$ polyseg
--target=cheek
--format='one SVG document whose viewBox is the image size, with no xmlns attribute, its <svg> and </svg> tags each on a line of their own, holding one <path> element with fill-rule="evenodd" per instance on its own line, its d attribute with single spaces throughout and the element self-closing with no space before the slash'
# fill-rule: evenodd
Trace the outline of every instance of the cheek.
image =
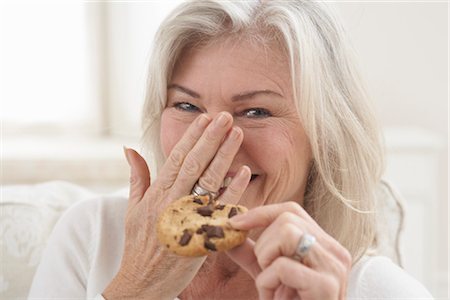
<svg viewBox="0 0 450 300">
<path fill-rule="evenodd" d="M 244 134 L 246 147 L 253 158 L 264 171 L 273 176 L 282 172 L 288 171 L 290 173 L 307 173 L 306 169 L 302 171 L 303 167 L 297 166 L 307 166 L 311 158 L 309 143 L 305 135 L 301 132 L 294 132 L 281 128 L 266 128 L 262 130 L 247 130 Z"/>
<path fill-rule="evenodd" d="M 311 157 L 311 152 L 308 139 L 302 130 L 294 130 L 286 128 L 277 128 L 273 127 L 264 129 L 259 132 L 249 130 L 245 136 L 247 140 L 248 153 L 252 153 L 252 158 L 266 175 L 264 191 L 264 195 L 270 195 L 277 194 L 283 201 L 292 200 L 298 200 L 302 198 L 306 185 Z"/>
<path fill-rule="evenodd" d="M 188 123 L 180 121 L 173 117 L 169 111 L 165 110 L 162 114 L 161 121 L 160 138 L 161 142 L 161 146 L 165 157 L 168 157 L 169 154 L 181 138 L 187 129 L 189 125 Z"/>
</svg>

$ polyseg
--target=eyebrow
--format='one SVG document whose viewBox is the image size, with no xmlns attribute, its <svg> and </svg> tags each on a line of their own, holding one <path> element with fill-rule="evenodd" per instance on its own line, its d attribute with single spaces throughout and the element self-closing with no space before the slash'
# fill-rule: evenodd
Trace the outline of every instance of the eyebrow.
<svg viewBox="0 0 450 300">
<path fill-rule="evenodd" d="M 257 90 L 255 91 L 249 91 L 241 93 L 232 97 L 232 102 L 240 101 L 250 99 L 256 96 L 257 95 L 265 95 L 281 97 L 281 98 L 284 97 L 280 94 L 271 90 Z"/>
<path fill-rule="evenodd" d="M 232 96 L 231 100 L 234 102 L 241 101 L 253 98 L 257 95 L 263 94 L 264 95 L 268 95 L 280 97 L 284 97 L 279 93 L 269 90 L 265 89 L 267 90 L 262 90 L 248 91 Z M 167 89 L 174 89 L 184 93 L 194 98 L 201 98 L 200 94 L 187 88 L 177 84 L 170 84 Z"/>
<path fill-rule="evenodd" d="M 182 92 L 189 95 L 190 96 L 194 98 L 200 98 L 200 95 L 197 93 L 187 88 L 177 84 L 171 84 L 167 87 L 168 91 L 170 89 L 174 89 Z"/>
</svg>

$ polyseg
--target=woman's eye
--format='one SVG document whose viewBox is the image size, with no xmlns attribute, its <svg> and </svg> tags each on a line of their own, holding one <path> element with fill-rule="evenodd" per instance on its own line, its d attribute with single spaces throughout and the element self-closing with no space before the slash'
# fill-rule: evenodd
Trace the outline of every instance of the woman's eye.
<svg viewBox="0 0 450 300">
<path fill-rule="evenodd" d="M 253 109 L 248 109 L 242 112 L 241 115 L 242 115 L 249 118 L 264 118 L 272 116 L 272 115 L 268 110 L 261 108 L 251 108 Z"/>
<path fill-rule="evenodd" d="M 186 102 L 178 102 L 173 105 L 175 108 L 183 111 L 192 112 L 196 112 L 200 111 L 199 108 L 194 105 L 191 104 Z"/>
</svg>

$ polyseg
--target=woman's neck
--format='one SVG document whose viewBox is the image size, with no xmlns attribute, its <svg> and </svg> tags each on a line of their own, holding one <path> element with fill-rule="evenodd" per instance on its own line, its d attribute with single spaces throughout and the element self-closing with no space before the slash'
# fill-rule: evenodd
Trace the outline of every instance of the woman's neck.
<svg viewBox="0 0 450 300">
<path fill-rule="evenodd" d="M 226 254 L 221 253 L 219 254 L 213 254 L 209 256 L 197 274 L 189 285 L 178 297 L 183 300 L 192 299 L 230 299 L 257 299 L 257 292 L 252 278 L 242 269 L 231 260 Z"/>
</svg>

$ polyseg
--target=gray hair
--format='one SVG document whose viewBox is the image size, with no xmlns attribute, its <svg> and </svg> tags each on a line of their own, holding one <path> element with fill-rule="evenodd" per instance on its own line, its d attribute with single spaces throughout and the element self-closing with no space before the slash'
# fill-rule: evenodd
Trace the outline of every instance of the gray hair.
<svg viewBox="0 0 450 300">
<path fill-rule="evenodd" d="M 304 128 L 309 138 L 313 157 L 305 198 L 305 208 L 322 228 L 348 249 L 356 262 L 374 243 L 376 227 L 374 213 L 375 190 L 384 169 L 383 150 L 378 127 L 372 112 L 366 90 L 359 73 L 353 51 L 350 47 L 344 30 L 331 8 L 320 2 L 303 0 L 291 1 L 236 1 L 202 0 L 183 3 L 169 15 L 161 25 L 156 35 L 150 62 L 147 93 L 143 111 L 143 140 L 144 152 L 152 153 L 157 169 L 164 161 L 160 140 L 160 118 L 166 103 L 167 85 L 175 65 L 181 54 L 188 48 L 209 43 L 229 37 L 245 37 L 265 47 L 268 41 L 276 41 L 284 49 L 289 61 L 295 101 Z"/>
</svg>

